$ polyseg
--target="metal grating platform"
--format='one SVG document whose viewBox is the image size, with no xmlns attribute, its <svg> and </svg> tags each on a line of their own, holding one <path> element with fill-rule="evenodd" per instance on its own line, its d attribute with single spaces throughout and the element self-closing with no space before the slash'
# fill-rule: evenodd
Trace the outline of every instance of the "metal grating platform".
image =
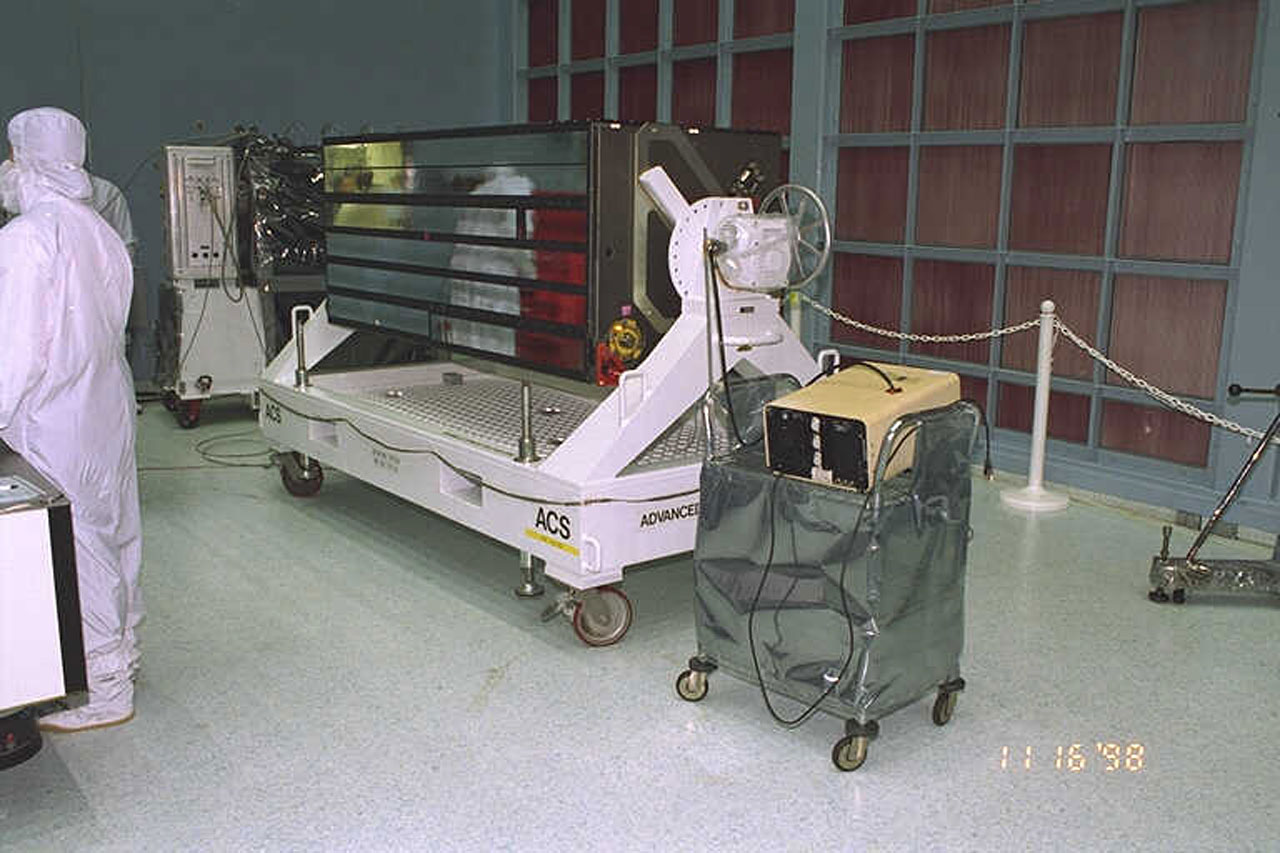
<svg viewBox="0 0 1280 853">
<path fill-rule="evenodd" d="M 695 406 L 688 414 L 675 424 L 624 470 L 624 474 L 703 461 L 705 453 L 705 427 L 699 406 Z M 717 454 L 727 453 L 733 448 L 727 432 L 721 423 L 713 423 L 713 445 Z"/>
<path fill-rule="evenodd" d="M 429 384 L 360 393 L 362 399 L 421 422 L 425 427 L 506 455 L 517 454 L 521 425 L 521 383 L 499 378 L 474 379 L 469 377 L 461 384 Z M 545 454 L 565 441 L 587 418 L 594 409 L 596 402 L 566 392 L 532 385 L 533 432 L 538 449 Z M 700 462 L 704 455 L 705 431 L 696 408 L 674 425 L 626 469 L 627 473 Z M 718 423 L 714 432 L 717 453 L 727 452 L 731 446 L 726 430 Z"/>
<path fill-rule="evenodd" d="M 361 394 L 363 398 L 399 413 L 411 416 L 433 429 L 501 453 L 513 455 L 517 452 L 521 430 L 521 384 L 511 379 L 469 379 L 458 385 L 445 384 L 423 385 Z M 536 443 L 541 448 L 557 447 L 589 416 L 594 407 L 594 402 L 558 390 L 532 386 L 533 431 Z"/>
</svg>

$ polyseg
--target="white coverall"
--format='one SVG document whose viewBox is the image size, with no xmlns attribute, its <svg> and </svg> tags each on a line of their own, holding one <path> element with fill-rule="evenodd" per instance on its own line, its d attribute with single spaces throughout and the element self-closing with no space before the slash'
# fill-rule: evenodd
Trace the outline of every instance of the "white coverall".
<svg viewBox="0 0 1280 853">
<path fill-rule="evenodd" d="M 127 202 L 121 190 L 113 182 L 90 173 L 89 177 L 92 191 L 89 203 L 119 235 L 125 244 L 131 258 L 135 253 L 137 243 Z"/>
<path fill-rule="evenodd" d="M 141 533 L 135 450 L 134 390 L 122 349 L 132 288 L 130 259 L 120 236 L 86 203 L 92 190 L 83 167 L 85 130 L 76 117 L 55 108 L 40 108 L 15 115 L 8 128 L 13 160 L 0 164 L 0 202 L 19 215 L 0 230 L 0 314 L 6 328 L 0 358 L 0 438 L 62 488 L 71 501 L 83 632 L 89 680 L 89 704 L 42 718 L 41 728 L 68 731 L 123 722 L 133 714 L 133 683 L 138 659 L 136 629 L 143 615 L 140 593 Z"/>
</svg>

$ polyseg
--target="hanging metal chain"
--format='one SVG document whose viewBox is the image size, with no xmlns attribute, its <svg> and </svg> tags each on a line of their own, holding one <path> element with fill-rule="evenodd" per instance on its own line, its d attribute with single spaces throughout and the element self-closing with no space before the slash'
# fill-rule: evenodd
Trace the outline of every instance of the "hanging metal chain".
<svg viewBox="0 0 1280 853">
<path fill-rule="evenodd" d="M 1059 319 L 1055 318 L 1055 328 L 1079 348 L 1130 384 L 1138 388 L 1166 406 L 1177 411 L 1210 424 L 1250 438 L 1256 441 L 1263 437 L 1263 433 L 1196 407 L 1153 385 L 1110 359 L 1088 343 Z M 1280 440 L 1273 442 L 1280 445 Z"/>
<path fill-rule="evenodd" d="M 1255 441 L 1263 438 L 1263 433 L 1194 406 L 1148 382 L 1115 362 L 1092 346 L 1055 316 L 1054 321 L 1055 344 L 1059 332 L 1091 357 L 1128 382 L 1171 409 L 1210 424 L 1247 437 Z M 1016 325 L 979 332 L 945 335 L 930 335 L 914 334 L 878 327 L 855 320 L 825 306 L 801 291 L 800 298 L 819 312 L 838 322 L 869 333 L 897 340 L 928 343 L 963 343 L 1011 335 L 1037 327 L 1041 321 L 1037 318 Z M 1273 443 L 1280 444 L 1280 436 Z"/>
<path fill-rule="evenodd" d="M 1039 324 L 1039 319 L 1032 319 L 1016 325 L 978 332 L 944 335 L 915 334 L 882 328 L 860 322 L 837 312 L 818 302 L 806 293 L 800 293 L 800 298 L 814 308 L 832 319 L 857 329 L 881 336 L 899 340 L 927 343 L 960 343 L 991 339 L 1014 334 L 1034 328 Z"/>
</svg>

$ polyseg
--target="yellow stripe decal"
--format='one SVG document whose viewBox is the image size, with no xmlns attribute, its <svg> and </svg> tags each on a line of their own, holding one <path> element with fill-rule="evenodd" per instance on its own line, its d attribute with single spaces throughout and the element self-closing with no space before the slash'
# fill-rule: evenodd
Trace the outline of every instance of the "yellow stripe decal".
<svg viewBox="0 0 1280 853">
<path fill-rule="evenodd" d="M 578 548 L 572 545 L 541 533 L 532 529 L 527 528 L 525 531 L 526 536 L 563 551 L 570 554 L 575 557 L 579 557 L 580 553 Z"/>
</svg>

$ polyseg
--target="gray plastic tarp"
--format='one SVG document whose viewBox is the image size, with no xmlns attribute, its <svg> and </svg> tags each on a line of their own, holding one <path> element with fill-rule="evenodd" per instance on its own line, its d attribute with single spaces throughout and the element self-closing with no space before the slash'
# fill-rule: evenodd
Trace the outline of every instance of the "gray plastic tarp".
<svg viewBox="0 0 1280 853">
<path fill-rule="evenodd" d="M 820 703 L 820 709 L 862 723 L 878 720 L 958 677 L 964 638 L 964 590 L 972 478 L 970 460 L 980 415 L 972 403 L 962 402 L 902 418 L 891 430 L 878 465 L 882 471 L 895 447 L 915 443 L 914 467 L 865 493 L 774 475 L 756 450 L 705 463 L 701 475 L 700 519 L 695 554 L 696 613 L 699 654 L 729 672 L 756 683 L 757 665 L 766 687 L 809 706 L 820 698 L 835 677 L 836 685 Z"/>
</svg>

